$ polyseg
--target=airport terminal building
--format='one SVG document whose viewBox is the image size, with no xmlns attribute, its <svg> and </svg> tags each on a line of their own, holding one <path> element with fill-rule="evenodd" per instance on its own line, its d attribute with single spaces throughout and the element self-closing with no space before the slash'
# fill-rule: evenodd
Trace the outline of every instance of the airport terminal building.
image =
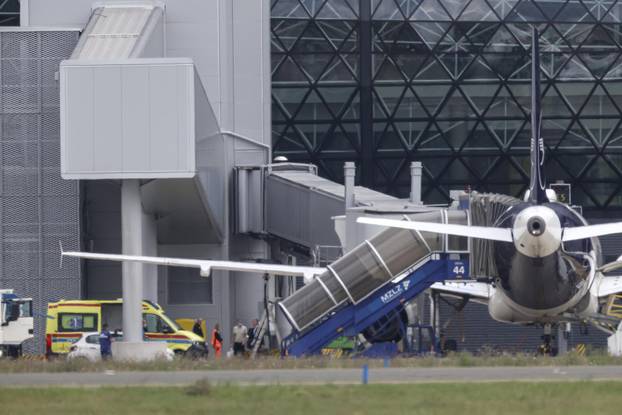
<svg viewBox="0 0 622 415">
<path fill-rule="evenodd" d="M 110 253 L 122 252 L 122 190 L 126 184 L 136 184 L 142 210 L 137 215 L 139 252 L 147 255 L 324 265 L 342 251 L 330 217 L 344 214 L 344 162 L 356 162 L 356 206 L 368 206 L 410 196 L 412 160 L 423 162 L 422 201 L 429 205 L 450 204 L 450 191 L 467 189 L 521 196 L 528 186 L 530 123 L 530 27 L 535 24 L 541 32 L 542 132 L 547 149 L 547 181 L 570 184 L 569 202 L 581 208 L 590 222 L 622 217 L 622 2 L 581 0 L 189 0 L 98 2 L 91 0 L 9 0 L 0 8 L 0 155 L 0 285 L 35 298 L 36 335 L 44 332 L 47 301 L 82 298 L 105 299 L 121 297 L 121 266 L 113 263 L 60 259 L 59 240 L 65 249 Z M 260 317 L 265 289 L 272 298 L 300 285 L 299 279 L 265 279 L 261 276 L 219 271 L 210 279 L 200 278 L 198 270 L 146 267 L 142 268 L 145 298 L 159 302 L 172 317 L 206 318 L 210 324 L 220 323 L 228 340 L 231 325 Z M 531 350 L 540 342 L 541 329 L 510 326 L 492 321 L 485 307 L 471 303 L 458 313 L 447 304 L 440 307 L 447 337 L 458 339 L 458 349 L 476 350 L 486 345 L 516 350 Z M 570 342 L 604 345 L 605 335 L 576 327 Z M 602 239 L 606 261 L 622 254 L 622 238 L 608 237 Z M 285 156 L 290 163 L 270 164 L 276 156 Z"/>
</svg>

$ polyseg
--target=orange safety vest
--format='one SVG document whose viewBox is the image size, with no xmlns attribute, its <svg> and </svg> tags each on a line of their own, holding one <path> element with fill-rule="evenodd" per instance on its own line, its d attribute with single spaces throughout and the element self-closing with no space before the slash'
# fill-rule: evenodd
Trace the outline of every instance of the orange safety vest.
<svg viewBox="0 0 622 415">
<path fill-rule="evenodd" d="M 212 332 L 211 340 L 211 344 L 215 350 L 216 353 L 219 354 L 221 350 L 222 345 L 221 341 L 218 340 L 216 334 L 218 333 L 216 329 L 215 328 Z"/>
</svg>

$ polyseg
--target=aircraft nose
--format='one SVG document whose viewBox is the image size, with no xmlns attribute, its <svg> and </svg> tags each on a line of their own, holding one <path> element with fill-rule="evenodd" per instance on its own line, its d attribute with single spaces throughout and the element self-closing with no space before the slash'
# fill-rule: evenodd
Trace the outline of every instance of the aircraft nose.
<svg viewBox="0 0 622 415">
<path fill-rule="evenodd" d="M 527 227 L 528 232 L 533 236 L 539 236 L 543 234 L 546 228 L 546 224 L 543 218 L 537 216 L 533 216 L 528 220 Z"/>
</svg>

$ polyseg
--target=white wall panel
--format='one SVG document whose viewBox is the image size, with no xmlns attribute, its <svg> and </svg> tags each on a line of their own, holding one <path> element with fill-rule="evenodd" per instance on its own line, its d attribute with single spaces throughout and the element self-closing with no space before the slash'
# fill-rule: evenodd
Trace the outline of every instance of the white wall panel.
<svg viewBox="0 0 622 415">
<path fill-rule="evenodd" d="M 194 108 L 194 68 L 191 59 L 170 59 L 128 60 L 112 62 L 91 62 L 65 61 L 61 66 L 61 156 L 63 178 L 70 179 L 145 178 L 191 178 L 196 174 Z"/>
</svg>

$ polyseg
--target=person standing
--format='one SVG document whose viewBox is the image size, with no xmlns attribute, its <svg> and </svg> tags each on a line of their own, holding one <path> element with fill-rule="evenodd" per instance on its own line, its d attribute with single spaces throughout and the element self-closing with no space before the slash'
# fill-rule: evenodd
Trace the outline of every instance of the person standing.
<svg viewBox="0 0 622 415">
<path fill-rule="evenodd" d="M 252 350 L 254 347 L 257 340 L 256 338 L 257 338 L 259 334 L 258 321 L 257 319 L 253 319 L 251 322 L 251 326 L 248 330 L 248 337 L 246 346 L 248 350 Z"/>
<path fill-rule="evenodd" d="M 219 324 L 215 324 L 214 328 L 212 332 L 211 340 L 211 344 L 214 349 L 216 358 L 220 358 L 221 356 L 222 345 L 223 339 L 220 333 L 219 328 Z"/>
<path fill-rule="evenodd" d="M 247 327 L 242 324 L 239 320 L 238 323 L 234 326 L 233 331 L 233 342 L 234 340 L 233 348 L 235 356 L 242 355 L 245 350 L 245 345 L 248 338 L 248 331 Z"/>
<path fill-rule="evenodd" d="M 99 336 L 100 351 L 102 360 L 106 360 L 110 358 L 112 354 L 111 351 L 111 334 L 108 329 L 108 325 L 104 324 Z"/>
<path fill-rule="evenodd" d="M 205 337 L 203 332 L 202 325 L 202 320 L 200 319 L 196 319 L 192 329 L 193 333 L 194 333 L 203 338 Z"/>
</svg>

